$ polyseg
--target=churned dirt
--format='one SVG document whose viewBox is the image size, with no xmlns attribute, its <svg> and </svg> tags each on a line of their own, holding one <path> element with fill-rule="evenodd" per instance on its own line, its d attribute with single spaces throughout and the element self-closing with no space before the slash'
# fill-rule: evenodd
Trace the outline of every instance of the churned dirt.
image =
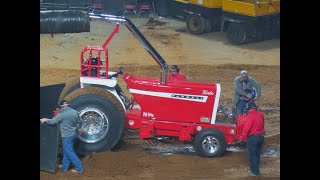
<svg viewBox="0 0 320 180">
<path fill-rule="evenodd" d="M 168 65 L 177 64 L 189 81 L 212 82 L 220 82 L 222 89 L 220 103 L 227 107 L 232 107 L 233 85 L 234 78 L 244 69 L 262 85 L 262 97 L 257 101 L 257 105 L 262 109 L 265 114 L 266 141 L 263 148 L 272 147 L 280 148 L 280 43 L 279 39 L 251 43 L 239 46 L 232 45 L 228 42 L 224 33 L 214 32 L 197 36 L 189 34 L 185 29 L 185 23 L 177 20 L 168 19 L 130 18 L 133 22 L 166 61 Z M 149 140 L 127 139 L 125 145 L 117 152 L 111 151 L 93 154 L 82 159 L 84 165 L 85 173 L 81 174 L 64 173 L 58 170 L 54 173 L 40 171 L 40 180 L 59 179 L 95 180 L 100 179 L 207 179 L 280 179 L 280 155 L 273 157 L 261 157 L 261 177 L 248 177 L 247 172 L 248 163 L 246 152 L 226 152 L 224 156 L 219 158 L 203 158 L 195 155 L 185 154 L 174 154 L 165 156 L 160 154 L 153 154 L 145 151 L 140 144 L 147 144 Z M 91 21 L 91 33 L 67 33 L 69 34 L 40 35 L 40 86 L 63 83 L 79 75 L 80 53 L 83 47 L 90 45 L 102 45 L 115 26 L 106 22 Z M 139 42 L 124 26 L 120 25 L 120 30 L 108 44 L 110 71 L 116 71 L 120 66 L 124 66 L 124 71 L 131 72 L 134 76 L 160 78 L 160 68 Z M 127 95 L 130 96 L 126 90 L 126 86 L 120 76 L 118 78 L 120 85 Z"/>
</svg>

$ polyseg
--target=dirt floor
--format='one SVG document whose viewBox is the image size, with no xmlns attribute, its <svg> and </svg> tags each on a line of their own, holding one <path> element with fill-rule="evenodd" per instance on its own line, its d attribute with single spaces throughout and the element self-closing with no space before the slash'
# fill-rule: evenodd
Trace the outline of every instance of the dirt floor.
<svg viewBox="0 0 320 180">
<path fill-rule="evenodd" d="M 262 97 L 257 101 L 257 105 L 264 111 L 265 115 L 266 140 L 264 148 L 273 147 L 280 149 L 280 40 L 276 39 L 237 46 L 232 45 L 228 42 L 224 33 L 216 32 L 200 35 L 192 35 L 185 31 L 185 22 L 169 19 L 164 19 L 155 18 L 153 22 L 148 18 L 130 18 L 169 65 L 176 64 L 180 66 L 181 70 L 187 77 L 188 81 L 211 82 L 220 82 L 222 89 L 220 103 L 227 107 L 232 107 L 233 85 L 233 80 L 243 68 L 262 85 Z M 95 180 L 100 179 L 219 179 L 245 179 L 249 178 L 246 171 L 248 164 L 246 152 L 228 152 L 221 158 L 204 158 L 191 154 L 179 154 L 165 155 L 149 153 L 142 148 L 141 144 L 147 145 L 148 140 L 126 139 L 126 144 L 117 152 L 96 153 L 83 159 L 85 174 L 64 173 L 58 170 L 55 174 L 40 171 L 40 180 L 59 179 Z M 40 35 L 40 86 L 63 83 L 79 75 L 80 53 L 83 47 L 90 45 L 102 45 L 113 29 L 115 25 L 103 22 L 91 21 L 91 32 L 69 34 Z M 120 25 L 120 30 L 108 45 L 110 70 L 115 71 L 123 64 L 124 70 L 140 77 L 160 77 L 160 68 L 137 40 L 124 26 Z M 273 157 L 261 157 L 261 177 L 251 179 L 280 179 L 280 155 Z M 123 90 L 126 90 L 126 86 L 119 75 L 118 79 Z"/>
</svg>

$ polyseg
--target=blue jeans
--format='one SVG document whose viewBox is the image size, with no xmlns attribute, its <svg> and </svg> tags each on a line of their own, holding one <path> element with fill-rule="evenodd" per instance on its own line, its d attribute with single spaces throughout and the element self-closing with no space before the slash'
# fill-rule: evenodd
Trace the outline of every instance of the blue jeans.
<svg viewBox="0 0 320 180">
<path fill-rule="evenodd" d="M 236 115 L 243 114 L 244 114 L 244 108 L 246 108 L 246 105 L 248 101 L 246 100 L 239 100 L 237 104 L 236 105 Z"/>
<path fill-rule="evenodd" d="M 260 167 L 259 169 L 261 151 L 262 145 L 264 141 L 264 135 L 255 135 L 248 137 L 247 144 L 247 149 L 248 157 L 250 164 L 250 169 L 252 173 L 256 175 L 260 175 Z"/>
<path fill-rule="evenodd" d="M 73 163 L 76 170 L 79 171 L 83 171 L 83 166 L 81 161 L 76 154 L 73 148 L 73 145 L 77 137 L 77 136 L 76 132 L 75 134 L 69 137 L 62 137 L 62 144 L 63 152 L 62 167 L 63 171 L 67 171 L 69 169 L 71 161 Z"/>
</svg>

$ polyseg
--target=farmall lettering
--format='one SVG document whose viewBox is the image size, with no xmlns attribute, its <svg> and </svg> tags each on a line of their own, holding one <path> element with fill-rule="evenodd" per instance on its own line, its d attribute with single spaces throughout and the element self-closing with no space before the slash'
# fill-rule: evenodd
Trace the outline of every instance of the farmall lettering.
<svg viewBox="0 0 320 180">
<path fill-rule="evenodd" d="M 203 91 L 202 95 L 214 95 L 214 92 L 213 91 L 203 90 L 201 91 Z"/>
<path fill-rule="evenodd" d="M 182 95 L 176 94 L 172 94 L 171 97 L 179 98 L 186 99 L 194 99 L 197 100 L 195 99 L 202 100 L 203 100 L 203 97 L 196 96 Z"/>
<path fill-rule="evenodd" d="M 149 112 L 143 112 L 143 117 L 150 117 L 154 118 L 154 114 Z"/>
</svg>

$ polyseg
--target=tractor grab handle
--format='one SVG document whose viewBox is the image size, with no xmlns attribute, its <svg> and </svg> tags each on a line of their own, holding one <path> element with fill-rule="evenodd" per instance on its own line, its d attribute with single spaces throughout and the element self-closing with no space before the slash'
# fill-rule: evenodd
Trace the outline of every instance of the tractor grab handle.
<svg viewBox="0 0 320 180">
<path fill-rule="evenodd" d="M 166 62 L 154 48 L 148 41 L 144 36 L 130 20 L 124 17 L 105 14 L 101 14 L 89 13 L 89 17 L 92 19 L 101 20 L 108 22 L 119 23 L 124 24 L 134 36 L 135 36 L 145 49 L 152 57 L 156 62 L 157 64 L 161 66 L 160 77 L 160 83 L 165 85 L 167 82 L 167 76 L 168 66 Z"/>
</svg>

